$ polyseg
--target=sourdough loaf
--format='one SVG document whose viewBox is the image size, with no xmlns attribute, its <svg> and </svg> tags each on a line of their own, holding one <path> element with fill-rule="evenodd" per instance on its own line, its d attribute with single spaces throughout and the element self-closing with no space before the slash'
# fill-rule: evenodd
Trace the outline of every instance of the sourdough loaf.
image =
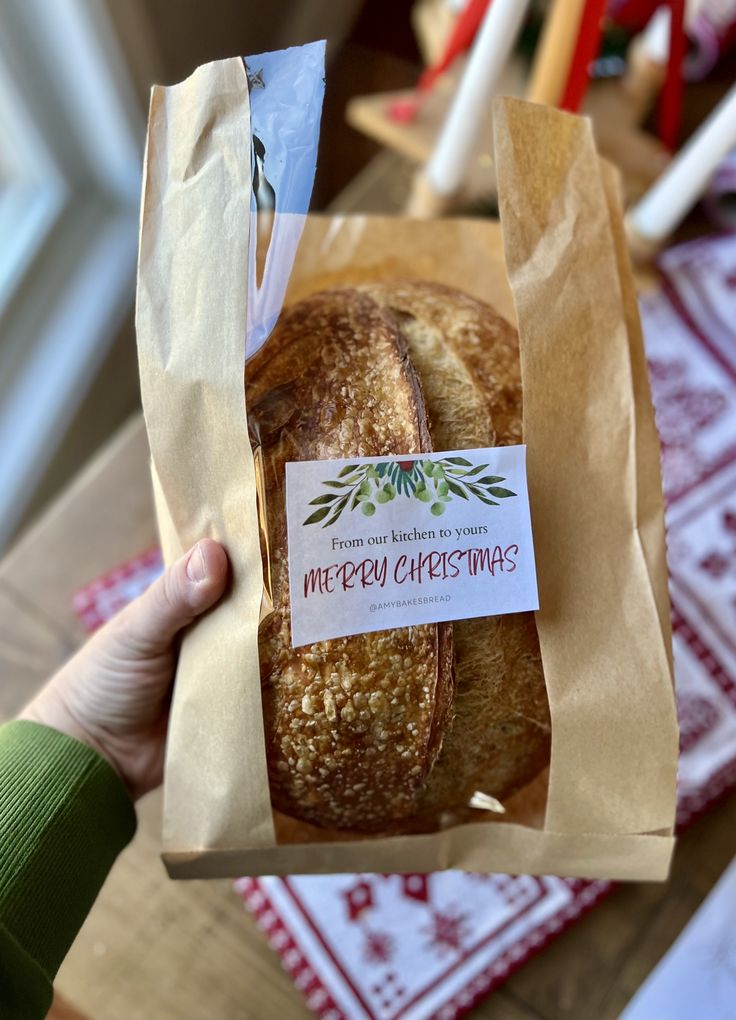
<svg viewBox="0 0 736 1020">
<path fill-rule="evenodd" d="M 319 294 L 284 312 L 271 338 L 247 368 L 247 402 L 250 427 L 261 448 L 265 483 L 274 612 L 262 623 L 259 638 L 268 765 L 274 806 L 285 813 L 327 827 L 376 830 L 411 814 L 441 746 L 452 698 L 453 674 L 450 624 L 424 625 L 338 639 L 295 649 L 291 647 L 284 483 L 286 461 L 427 452 L 431 445 L 421 388 L 396 324 L 370 296 L 353 290 Z"/>
<path fill-rule="evenodd" d="M 534 777 L 548 761 L 550 722 L 533 614 L 518 614 L 393 630 L 291 648 L 283 465 L 290 460 L 342 458 L 502 445 L 521 441 L 521 384 L 516 333 L 493 309 L 460 292 L 437 284 L 404 280 L 320 293 L 284 311 L 270 340 L 247 367 L 247 406 L 253 437 L 263 450 L 274 613 L 261 625 L 260 642 L 264 714 L 273 805 L 280 811 L 320 826 L 365 831 L 397 831 L 404 820 L 421 815 L 429 825 L 444 812 L 463 812 L 476 789 L 502 799 Z"/>
<path fill-rule="evenodd" d="M 528 782 L 549 762 L 550 718 L 533 613 L 518 613 L 453 622 L 456 685 L 453 721 L 444 738 L 442 750 L 420 797 L 420 812 L 462 811 L 476 790 L 503 800 Z M 433 445 L 437 451 L 507 445 L 522 442 L 522 395 L 517 332 L 487 305 L 454 289 L 435 283 L 407 281 L 373 285 L 365 289 L 398 323 L 423 387 Z"/>
</svg>

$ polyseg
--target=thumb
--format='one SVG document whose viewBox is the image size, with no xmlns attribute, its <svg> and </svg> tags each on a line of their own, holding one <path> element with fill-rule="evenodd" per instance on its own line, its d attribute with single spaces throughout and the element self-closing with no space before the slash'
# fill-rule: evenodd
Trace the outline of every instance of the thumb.
<svg viewBox="0 0 736 1020">
<path fill-rule="evenodd" d="M 148 588 L 146 592 L 127 607 L 119 617 L 120 626 L 124 628 L 126 642 L 142 655 L 156 655 L 167 651 L 175 635 L 218 601 L 224 592 L 228 575 L 228 559 L 223 547 L 211 539 L 203 539 L 166 570 L 163 575 Z"/>
</svg>

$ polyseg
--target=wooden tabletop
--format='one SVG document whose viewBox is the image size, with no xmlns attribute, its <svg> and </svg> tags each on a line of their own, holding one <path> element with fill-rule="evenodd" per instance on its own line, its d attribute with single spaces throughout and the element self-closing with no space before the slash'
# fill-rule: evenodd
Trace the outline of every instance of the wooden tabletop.
<svg viewBox="0 0 736 1020">
<path fill-rule="evenodd" d="M 119 859 L 57 978 L 60 1000 L 53 1016 L 58 1020 L 285 1020 L 311 1017 L 297 991 L 227 881 L 178 883 L 168 880 L 159 859 L 160 794 L 156 792 L 140 803 L 138 835 Z M 156 542 L 148 469 L 148 455 L 143 423 L 137 418 L 122 430 L 0 565 L 0 717 L 9 718 L 85 637 L 69 604 L 73 590 Z M 736 797 L 729 798 L 693 827 L 679 842 L 670 883 L 623 886 L 525 966 L 470 1015 L 476 1020 L 589 1020 L 613 1020 L 695 910 L 733 855 L 736 823 Z"/>
</svg>

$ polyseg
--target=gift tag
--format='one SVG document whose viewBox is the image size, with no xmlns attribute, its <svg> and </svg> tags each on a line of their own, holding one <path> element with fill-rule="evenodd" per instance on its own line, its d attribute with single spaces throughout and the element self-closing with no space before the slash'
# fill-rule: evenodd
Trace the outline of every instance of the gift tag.
<svg viewBox="0 0 736 1020">
<path fill-rule="evenodd" d="M 293 647 L 338 637 L 407 626 L 538 609 L 538 598 L 526 478 L 525 445 L 344 460 L 291 462 L 286 464 L 286 493 L 292 638 Z"/>
</svg>

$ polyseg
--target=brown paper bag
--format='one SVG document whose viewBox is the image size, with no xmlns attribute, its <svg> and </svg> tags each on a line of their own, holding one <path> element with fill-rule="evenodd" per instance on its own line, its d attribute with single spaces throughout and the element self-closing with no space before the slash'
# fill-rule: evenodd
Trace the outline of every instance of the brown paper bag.
<svg viewBox="0 0 736 1020">
<path fill-rule="evenodd" d="M 287 301 L 329 285 L 403 275 L 435 280 L 467 290 L 518 322 L 524 386 L 524 428 L 540 597 L 537 620 L 552 720 L 552 752 L 548 783 L 536 784 L 544 814 L 462 825 L 427 835 L 329 840 L 313 829 L 306 843 L 289 842 L 305 830 L 274 821 L 268 788 L 261 706 L 257 637 L 262 581 L 253 456 L 248 442 L 243 376 L 250 193 L 248 92 L 242 60 L 232 59 L 202 67 L 182 85 L 153 91 L 144 177 L 137 311 L 141 377 L 159 525 L 167 562 L 205 534 L 223 542 L 230 556 L 234 581 L 225 601 L 192 628 L 183 641 L 170 723 L 165 787 L 164 860 L 173 878 L 344 871 L 417 872 L 453 868 L 624 879 L 664 879 L 672 856 L 677 752 L 658 453 L 633 284 L 624 241 L 614 175 L 597 159 L 588 122 L 542 107 L 501 99 L 495 109 L 496 154 L 506 267 L 497 224 L 468 220 L 428 222 L 362 217 L 310 218 L 292 275 Z"/>
</svg>

